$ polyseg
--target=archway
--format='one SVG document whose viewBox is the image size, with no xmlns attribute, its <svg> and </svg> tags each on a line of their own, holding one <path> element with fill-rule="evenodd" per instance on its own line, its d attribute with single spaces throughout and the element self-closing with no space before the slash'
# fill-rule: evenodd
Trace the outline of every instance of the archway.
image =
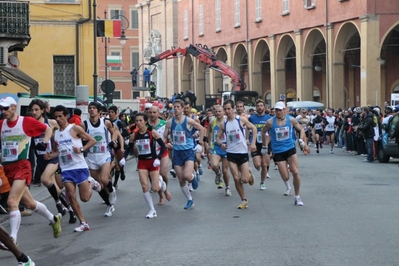
<svg viewBox="0 0 399 266">
<path fill-rule="evenodd" d="M 191 56 L 186 56 L 184 59 L 182 73 L 182 87 L 181 89 L 183 93 L 184 93 L 189 90 L 194 91 L 194 78 L 193 65 L 193 61 Z"/>
<path fill-rule="evenodd" d="M 303 84 L 303 90 L 301 100 L 309 100 L 325 102 L 326 89 L 327 85 L 326 74 L 327 67 L 326 66 L 326 44 L 325 39 L 321 31 L 317 29 L 312 29 L 309 33 L 306 38 L 304 46 L 303 63 L 303 79 L 302 77 Z M 321 88 L 317 91 L 319 95 L 315 97 L 314 88 L 315 87 Z"/>
<path fill-rule="evenodd" d="M 296 76 L 296 49 L 295 45 L 294 40 L 291 35 L 286 35 L 282 36 L 279 43 L 277 51 L 276 66 L 276 91 L 275 100 L 285 100 L 288 92 L 287 88 L 291 88 L 291 92 L 290 96 L 294 95 L 296 96 L 297 81 Z M 296 99 L 291 98 L 295 101 Z"/>
<path fill-rule="evenodd" d="M 248 76 L 248 55 L 246 49 L 243 44 L 238 44 L 234 52 L 233 57 L 233 65 L 232 67 L 239 73 L 240 77 L 245 83 L 246 84 L 248 84 L 249 77 Z"/>
<path fill-rule="evenodd" d="M 348 22 L 341 27 L 338 32 L 335 43 L 336 43 L 333 58 L 333 78 L 332 76 L 333 88 L 331 98 L 331 107 L 338 108 L 346 108 L 352 106 L 360 106 L 361 90 L 360 76 L 361 74 L 360 51 L 361 52 L 359 31 L 353 23 Z M 345 100 L 344 87 L 347 87 L 347 100 Z"/>
<path fill-rule="evenodd" d="M 391 99 L 391 93 L 399 93 L 399 85 L 395 85 L 395 84 L 399 78 L 398 68 L 399 62 L 399 21 L 388 33 L 383 41 L 380 57 L 376 60 L 379 60 L 381 67 L 381 94 L 385 101 Z M 396 86 L 392 90 L 388 89 L 393 87 L 391 86 Z"/>
<path fill-rule="evenodd" d="M 271 85 L 270 62 L 270 52 L 269 47 L 266 41 L 260 40 L 256 46 L 252 62 L 253 62 L 253 88 L 249 89 L 256 91 L 260 94 L 258 95 L 263 95 L 267 91 L 271 91 Z"/>
<path fill-rule="evenodd" d="M 214 88 L 212 93 L 215 94 L 219 94 L 220 91 L 229 90 L 229 87 L 224 88 L 224 84 L 223 80 L 224 78 L 222 74 L 220 72 L 214 71 L 214 84 L 213 88 Z M 217 52 L 216 55 L 217 59 L 223 62 L 226 62 L 228 58 L 227 59 L 227 54 L 224 48 L 220 48 Z"/>
</svg>

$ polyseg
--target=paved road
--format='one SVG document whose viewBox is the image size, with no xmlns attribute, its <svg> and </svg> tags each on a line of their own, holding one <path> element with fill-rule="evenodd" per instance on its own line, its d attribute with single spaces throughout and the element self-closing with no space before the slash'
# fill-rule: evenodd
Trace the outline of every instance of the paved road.
<svg viewBox="0 0 399 266">
<path fill-rule="evenodd" d="M 399 182 L 397 162 L 387 164 L 371 163 L 362 163 L 362 157 L 347 154 L 338 149 L 331 156 L 326 148 L 317 156 L 313 148 L 309 156 L 299 155 L 302 188 L 301 197 L 305 204 L 302 208 L 294 206 L 294 198 L 282 196 L 285 188 L 277 172 L 271 168 L 266 191 L 259 191 L 259 172 L 254 187 L 245 186 L 250 207 L 245 210 L 238 210 L 239 199 L 234 189 L 232 197 L 225 197 L 223 190 L 218 190 L 214 184 L 214 174 L 206 168 L 198 190 L 194 192 L 195 207 L 191 210 L 182 210 L 186 202 L 181 192 L 176 179 L 170 178 L 170 189 L 173 195 L 173 201 L 157 207 L 158 217 L 149 221 L 144 218 L 148 210 L 144 202 L 133 160 L 127 167 L 127 179 L 119 185 L 117 207 L 113 217 L 104 217 L 105 208 L 98 195 L 94 195 L 89 203 L 81 205 L 92 230 L 82 233 L 73 233 L 74 226 L 63 220 L 63 233 L 60 238 L 54 239 L 48 223 L 39 214 L 23 218 L 18 240 L 20 248 L 32 257 L 39 266 L 70 265 L 259 265 L 398 265 L 399 231 Z M 0 251 L 0 265 L 16 265 L 15 259 L 8 253 Z M 43 188 L 32 188 L 35 197 L 43 199 L 49 195 Z M 51 210 L 56 211 L 51 199 L 43 201 Z M 8 222 L 2 223 L 9 231 Z M 153 194 L 155 203 L 158 198 Z"/>
</svg>

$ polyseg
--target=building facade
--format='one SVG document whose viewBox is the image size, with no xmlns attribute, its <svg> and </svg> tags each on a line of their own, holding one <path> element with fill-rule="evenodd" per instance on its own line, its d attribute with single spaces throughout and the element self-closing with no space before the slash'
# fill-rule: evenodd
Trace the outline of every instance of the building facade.
<svg viewBox="0 0 399 266">
<path fill-rule="evenodd" d="M 185 47 L 192 43 L 196 44 L 200 43 L 212 48 L 219 59 L 234 67 L 245 81 L 248 89 L 258 91 L 264 100 L 272 104 L 281 99 L 290 100 L 314 100 L 322 102 L 331 107 L 344 107 L 370 105 L 383 105 L 384 101 L 389 100 L 392 92 L 399 92 L 399 73 L 397 69 L 399 62 L 399 0 L 385 1 L 363 0 L 305 0 L 301 1 L 283 0 L 180 0 L 178 6 L 178 46 Z M 216 93 L 220 90 L 230 90 L 229 79 L 216 72 L 207 70 L 205 66 L 194 58 L 189 56 L 179 59 L 179 68 L 178 87 L 181 92 L 190 89 L 195 92 L 200 103 L 204 101 L 205 93 Z"/>
</svg>

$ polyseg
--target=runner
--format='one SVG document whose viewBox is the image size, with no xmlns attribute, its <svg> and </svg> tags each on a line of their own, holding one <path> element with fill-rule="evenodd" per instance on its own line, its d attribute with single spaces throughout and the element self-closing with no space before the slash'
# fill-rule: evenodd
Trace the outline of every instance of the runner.
<svg viewBox="0 0 399 266">
<path fill-rule="evenodd" d="M 323 127 L 326 123 L 325 119 L 320 115 L 320 110 L 317 109 L 315 112 L 315 116 L 312 121 L 311 125 L 314 129 L 314 134 L 316 146 L 317 150 L 316 151 L 319 155 L 319 148 L 322 149 L 323 147 Z"/>
<path fill-rule="evenodd" d="M 224 150 L 226 150 L 230 171 L 234 179 L 236 189 L 242 201 L 238 208 L 239 209 L 244 209 L 248 207 L 248 201 L 244 190 L 243 183 L 248 183 L 252 186 L 254 183 L 254 176 L 249 170 L 249 164 L 248 147 L 244 129 L 244 127 L 252 131 L 254 135 L 257 135 L 257 128 L 244 117 L 234 114 L 234 103 L 231 99 L 224 102 L 223 106 L 227 119 L 222 125 L 220 125 L 216 143 Z M 251 152 L 256 151 L 255 138 L 253 138 L 250 146 Z M 223 133 L 226 134 L 227 143 L 225 145 L 222 141 Z"/>
<path fill-rule="evenodd" d="M 28 159 L 31 140 L 31 137 L 36 137 L 40 136 L 44 133 L 43 142 L 36 144 L 36 149 L 44 151 L 48 144 L 52 135 L 51 128 L 32 117 L 19 116 L 16 112 L 17 106 L 17 102 L 11 97 L 5 97 L 0 100 L 0 110 L 4 118 L 0 123 L 0 129 L 2 140 L 1 151 L 2 149 L 2 161 L 5 173 L 11 186 L 7 202 L 9 209 L 10 218 L 9 220 L 11 231 L 11 237 L 16 244 L 17 242 L 17 236 L 21 221 L 21 214 L 19 208 L 20 202 L 27 208 L 33 210 L 44 217 L 49 220 L 53 228 L 53 234 L 56 239 L 61 233 L 61 214 L 54 215 L 49 211 L 45 205 L 33 199 L 28 188 L 32 178 L 32 172 L 31 165 Z"/>
<path fill-rule="evenodd" d="M 50 160 L 58 156 L 59 158 L 62 179 L 70 200 L 73 209 L 80 222 L 80 225 L 74 229 L 74 232 L 79 232 L 88 231 L 90 228 L 82 213 L 79 202 L 77 201 L 76 192 L 76 186 L 79 186 L 79 194 L 81 202 L 88 202 L 92 195 L 92 189 L 98 192 L 101 190 L 101 185 L 91 177 L 89 175 L 88 167 L 83 154 L 96 144 L 96 140 L 94 138 L 84 131 L 82 127 L 71 124 L 68 123 L 68 110 L 65 106 L 59 105 L 54 108 L 54 117 L 58 124 L 59 128 L 55 133 L 54 137 L 56 145 L 51 153 L 47 152 L 44 156 L 45 159 Z M 87 142 L 83 147 L 82 142 L 82 138 Z"/>
<path fill-rule="evenodd" d="M 151 219 L 157 217 L 157 215 L 149 189 L 148 179 L 150 178 L 152 184 L 151 189 L 154 192 L 161 190 L 166 193 L 166 184 L 159 175 L 159 167 L 165 151 L 166 149 L 165 145 L 158 133 L 158 132 L 151 128 L 151 126 L 147 127 L 148 117 L 145 113 L 136 114 L 136 122 L 138 129 L 138 131 L 132 135 L 131 140 L 134 145 L 136 155 L 138 158 L 138 166 L 140 183 L 142 187 L 143 196 L 150 210 L 146 216 L 147 219 Z M 159 145 L 160 149 L 158 154 L 155 142 Z M 151 113 L 151 110 L 147 111 Z"/>
<path fill-rule="evenodd" d="M 183 193 L 187 199 L 187 203 L 184 209 L 190 209 L 194 206 L 194 202 L 192 196 L 186 183 L 186 181 L 192 184 L 193 189 L 198 189 L 198 180 L 192 175 L 193 171 L 195 155 L 193 150 L 194 146 L 194 142 L 192 140 L 192 133 L 194 128 L 200 131 L 199 145 L 203 145 L 203 135 L 204 131 L 201 125 L 190 118 L 186 117 L 183 113 L 184 101 L 177 99 L 173 104 L 175 112 L 175 116 L 171 119 L 167 121 L 163 138 L 165 143 L 169 134 L 171 135 L 172 143 L 168 143 L 166 147 L 170 150 L 173 150 L 173 155 L 174 168 L 179 181 L 180 186 Z"/>
<path fill-rule="evenodd" d="M 100 117 L 101 105 L 95 102 L 90 102 L 88 108 L 89 114 L 89 118 L 81 123 L 81 127 L 97 141 L 94 146 L 87 150 L 87 162 L 91 177 L 101 184 L 101 190 L 99 194 L 107 206 L 104 216 L 110 218 L 115 210 L 114 206 L 117 200 L 116 189 L 114 188 L 110 179 L 111 165 L 111 155 L 108 150 L 108 146 L 114 149 L 117 145 L 117 139 L 118 135 L 115 128 L 112 123 L 108 120 Z M 111 134 L 112 139 L 109 138 L 109 134 Z"/>
<path fill-rule="evenodd" d="M 151 106 L 149 112 L 149 118 L 148 125 L 152 127 L 158 134 L 159 136 L 163 136 L 164 134 L 166 122 L 165 120 L 159 118 L 160 115 L 158 106 Z M 160 160 L 159 172 L 162 178 L 166 185 L 168 184 L 168 176 L 167 178 L 169 163 L 169 156 L 168 151 L 169 150 L 165 149 Z M 170 201 L 172 200 L 172 196 L 167 188 L 166 188 L 165 192 L 161 191 L 163 190 L 157 191 L 160 197 L 158 205 L 163 205 L 165 199 L 163 195 L 164 194 L 167 200 Z M 156 149 L 158 155 L 161 150 L 161 146 L 156 142 Z"/>
<path fill-rule="evenodd" d="M 67 200 L 64 195 L 61 191 L 56 180 L 56 173 L 59 165 L 58 161 L 58 157 L 52 160 L 48 161 L 44 159 L 44 154 L 47 152 L 51 152 L 52 148 L 51 141 L 47 146 L 46 151 L 40 151 L 35 149 L 37 163 L 36 164 L 35 175 L 40 176 L 41 183 L 47 188 L 50 194 L 53 198 L 56 204 L 58 212 L 64 216 L 67 210 L 69 211 L 70 217 L 69 223 L 76 223 L 76 217 L 70 204 L 68 204 Z M 42 100 L 38 99 L 34 99 L 29 105 L 28 107 L 31 111 L 32 116 L 42 123 L 46 124 L 54 131 L 58 129 L 58 123 L 53 119 L 48 119 L 45 115 L 45 104 Z M 44 133 L 39 137 L 33 137 L 34 145 L 42 142 L 44 137 Z M 58 173 L 57 178 L 61 179 Z"/>
<path fill-rule="evenodd" d="M 301 110 L 300 108 L 299 114 L 296 118 L 296 119 L 299 124 L 304 130 L 305 134 L 305 138 L 301 140 L 303 140 L 306 144 L 308 144 L 309 134 L 309 126 L 311 121 L 310 118 L 307 113 L 308 113 L 308 110 L 304 108 L 302 108 Z M 306 155 L 308 154 L 308 150 L 304 149 L 306 150 L 302 150 L 305 156 Z"/>
<path fill-rule="evenodd" d="M 240 101 L 238 101 L 235 103 L 236 109 L 235 107 L 237 115 L 245 118 L 249 118 L 248 117 L 245 112 L 245 109 L 244 102 Z"/>
<path fill-rule="evenodd" d="M 260 190 L 266 190 L 265 181 L 267 176 L 269 178 L 271 177 L 268 174 L 269 170 L 270 158 L 270 148 L 268 153 L 264 155 L 261 153 L 262 147 L 262 129 L 267 121 L 272 117 L 265 113 L 266 110 L 264 101 L 259 98 L 256 102 L 256 113 L 250 116 L 248 119 L 257 129 L 257 135 L 252 134 L 252 138 L 256 137 L 256 151 L 251 153 L 253 160 L 253 165 L 258 171 L 261 170 L 261 175 Z"/>
<path fill-rule="evenodd" d="M 337 117 L 333 116 L 333 111 L 330 109 L 328 109 L 327 112 L 327 116 L 325 117 L 326 123 L 325 132 L 326 134 L 327 144 L 330 144 L 330 154 L 333 154 L 333 150 L 335 142 L 335 132 L 336 118 Z"/>
<path fill-rule="evenodd" d="M 268 120 L 262 130 L 263 142 L 262 153 L 265 154 L 268 152 L 267 141 L 265 134 L 269 131 L 272 150 L 274 155 L 274 159 L 278 166 L 278 169 L 283 180 L 286 186 L 286 191 L 283 195 L 287 196 L 291 194 L 291 188 L 289 184 L 289 171 L 287 167 L 287 162 L 293 177 L 293 181 L 295 192 L 295 199 L 294 204 L 297 206 L 303 206 L 303 203 L 299 195 L 300 191 L 300 177 L 298 169 L 298 159 L 296 154 L 295 141 L 293 138 L 293 126 L 300 135 L 300 141 L 305 135 L 304 130 L 292 116 L 286 114 L 285 111 L 286 107 L 284 102 L 277 102 L 274 108 L 276 113 L 275 117 Z M 308 148 L 306 143 L 302 141 L 302 149 L 306 149 Z"/>
<path fill-rule="evenodd" d="M 210 158 L 211 166 L 216 175 L 215 184 L 218 185 L 218 189 L 223 189 L 223 183 L 221 180 L 221 176 L 223 172 L 223 179 L 226 186 L 225 191 L 225 196 L 231 196 L 231 189 L 229 185 L 229 178 L 228 163 L 226 151 L 222 149 L 220 145 L 216 144 L 217 136 L 221 126 L 223 126 L 225 120 L 224 115 L 223 107 L 219 105 L 220 106 L 216 106 L 214 111 L 215 117 L 211 120 L 207 130 L 208 140 L 212 140 L 209 142 Z M 226 136 L 224 133 L 221 138 L 222 144 L 226 144 Z M 220 168 L 220 162 L 222 162 L 222 171 Z"/>
<path fill-rule="evenodd" d="M 13 253 L 18 262 L 18 266 L 35 266 L 35 264 L 31 259 L 31 258 L 20 251 L 17 246 L 12 240 L 7 232 L 4 228 L 0 226 L 0 249 L 9 251 Z"/>
<path fill-rule="evenodd" d="M 116 167 L 114 185 L 118 186 L 117 185 L 119 177 L 120 176 L 121 181 L 125 180 L 124 165 L 125 165 L 124 152 L 124 141 L 119 141 L 118 139 L 117 144 L 118 145 L 112 149 L 114 149 L 115 163 L 115 169 Z M 116 106 L 112 106 L 108 108 L 108 112 L 109 118 L 116 128 L 118 132 L 122 135 L 123 139 L 125 140 L 129 139 L 130 135 L 125 124 L 121 121 L 118 118 L 118 111 Z"/>
</svg>

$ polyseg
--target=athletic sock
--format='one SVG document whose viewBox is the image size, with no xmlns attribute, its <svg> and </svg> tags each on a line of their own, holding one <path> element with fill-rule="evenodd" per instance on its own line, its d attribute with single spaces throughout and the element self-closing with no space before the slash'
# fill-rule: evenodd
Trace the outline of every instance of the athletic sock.
<svg viewBox="0 0 399 266">
<path fill-rule="evenodd" d="M 269 165 L 267 165 L 267 174 L 269 171 Z"/>
<path fill-rule="evenodd" d="M 291 189 L 289 182 L 290 181 L 284 181 L 285 186 L 286 184 L 286 189 Z"/>
<path fill-rule="evenodd" d="M 67 208 L 71 207 L 70 206 L 70 205 L 67 200 L 66 198 L 66 194 L 65 196 L 64 193 L 61 192 L 59 196 L 59 198 L 63 205 Z"/>
<path fill-rule="evenodd" d="M 10 235 L 13 238 L 16 244 L 17 238 L 17 236 L 19 229 L 21 221 L 21 214 L 19 210 L 14 210 L 16 211 L 11 211 L 9 215 L 10 215 L 9 221 L 10 225 L 11 232 Z"/>
<path fill-rule="evenodd" d="M 18 262 L 27 263 L 29 260 L 27 256 L 23 253 L 22 253 L 20 257 L 17 258 L 17 260 Z"/>
<path fill-rule="evenodd" d="M 316 142 L 316 148 L 319 149 L 319 142 Z"/>
<path fill-rule="evenodd" d="M 45 205 L 40 202 L 36 201 L 36 209 L 34 211 L 40 215 L 46 218 L 52 223 L 54 223 L 54 215 L 49 211 Z"/>
<path fill-rule="evenodd" d="M 120 176 L 120 171 L 115 171 L 114 182 L 114 184 L 117 184 Z"/>
<path fill-rule="evenodd" d="M 143 192 L 143 196 L 146 202 L 150 209 L 151 210 L 155 210 L 153 203 L 153 201 L 151 195 L 149 191 L 148 191 L 144 193 Z"/>
<path fill-rule="evenodd" d="M 51 185 L 47 187 L 47 188 L 49 192 L 56 202 L 59 200 L 59 196 L 55 185 L 54 183 L 51 183 Z"/>
<path fill-rule="evenodd" d="M 103 199 L 107 206 L 110 206 L 111 205 L 109 201 L 109 196 L 107 192 L 103 189 L 99 192 L 100 197 Z"/>
<path fill-rule="evenodd" d="M 113 186 L 111 180 L 109 180 L 107 186 L 108 189 L 111 194 L 113 191 Z"/>
<path fill-rule="evenodd" d="M 181 189 L 183 193 L 187 199 L 188 200 L 192 200 L 192 196 L 187 185 L 183 185 L 185 186 L 181 187 Z"/>
</svg>

